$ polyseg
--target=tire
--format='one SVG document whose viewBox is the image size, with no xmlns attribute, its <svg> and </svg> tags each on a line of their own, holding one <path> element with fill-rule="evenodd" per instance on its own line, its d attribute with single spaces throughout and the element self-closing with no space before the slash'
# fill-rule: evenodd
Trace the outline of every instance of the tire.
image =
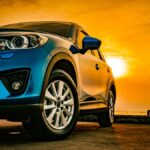
<svg viewBox="0 0 150 150">
<path fill-rule="evenodd" d="M 42 101 L 43 107 L 41 112 L 37 113 L 37 115 L 33 116 L 28 122 L 24 122 L 23 125 L 24 127 L 32 136 L 41 140 L 60 140 L 65 138 L 69 136 L 72 132 L 76 124 L 78 117 L 79 107 L 78 96 L 75 83 L 73 81 L 69 74 L 68 75 L 65 71 L 58 69 L 56 70 L 55 70 L 51 73 L 47 87 L 45 91 L 45 96 L 43 100 Z"/>
<path fill-rule="evenodd" d="M 98 115 L 98 121 L 101 127 L 111 127 L 114 122 L 114 106 L 115 102 L 114 95 L 112 91 L 109 92 L 108 101 L 108 107 L 106 111 L 99 114 Z"/>
</svg>

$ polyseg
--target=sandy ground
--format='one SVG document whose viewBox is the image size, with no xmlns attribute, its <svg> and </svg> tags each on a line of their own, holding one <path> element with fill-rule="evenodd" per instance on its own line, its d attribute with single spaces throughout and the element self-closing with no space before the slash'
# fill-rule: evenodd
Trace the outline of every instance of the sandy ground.
<svg viewBox="0 0 150 150">
<path fill-rule="evenodd" d="M 31 136 L 26 133 L 23 129 L 20 123 L 13 123 L 5 121 L 1 120 L 3 121 L 0 121 L 0 150 L 6 149 L 9 150 L 23 150 L 21 149 L 30 150 L 58 150 L 78 150 L 113 150 L 141 150 L 145 149 L 149 150 L 150 148 L 150 126 L 148 123 L 147 125 L 141 124 L 114 124 L 113 127 L 109 128 L 100 128 L 98 124 L 97 123 L 83 122 L 78 122 L 78 124 L 71 136 L 69 136 L 66 140 L 60 141 L 41 142 L 33 140 Z"/>
</svg>

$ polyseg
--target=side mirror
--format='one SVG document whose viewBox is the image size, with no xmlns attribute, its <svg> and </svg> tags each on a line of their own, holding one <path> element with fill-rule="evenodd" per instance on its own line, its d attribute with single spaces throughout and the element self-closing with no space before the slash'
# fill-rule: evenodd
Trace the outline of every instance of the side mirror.
<svg viewBox="0 0 150 150">
<path fill-rule="evenodd" d="M 83 47 L 81 51 L 82 54 L 83 52 L 83 54 L 88 50 L 92 50 L 99 49 L 100 45 L 101 45 L 101 41 L 95 38 L 91 37 L 85 37 L 82 42 Z"/>
</svg>

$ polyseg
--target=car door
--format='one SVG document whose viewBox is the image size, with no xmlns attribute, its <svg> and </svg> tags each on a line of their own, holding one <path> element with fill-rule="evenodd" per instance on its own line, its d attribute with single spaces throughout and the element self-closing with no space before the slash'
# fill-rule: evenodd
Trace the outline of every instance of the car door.
<svg viewBox="0 0 150 150">
<path fill-rule="evenodd" d="M 94 50 L 93 52 L 95 56 L 96 57 L 98 62 L 97 63 L 99 68 L 98 72 L 100 80 L 99 87 L 100 85 L 100 92 L 103 97 L 106 98 L 107 94 L 109 79 L 109 69 L 106 63 L 101 51 L 99 50 Z"/>
<path fill-rule="evenodd" d="M 84 54 L 79 54 L 79 75 L 81 94 L 81 98 L 83 95 L 83 98 L 86 94 L 94 97 L 95 96 L 99 94 L 100 94 L 101 88 L 100 86 L 101 80 L 98 65 L 100 60 L 92 54 L 91 50 L 89 50 Z M 78 30 L 77 41 L 77 45 L 79 49 L 82 49 L 82 41 L 85 36 L 88 36 L 86 32 L 81 29 Z"/>
</svg>

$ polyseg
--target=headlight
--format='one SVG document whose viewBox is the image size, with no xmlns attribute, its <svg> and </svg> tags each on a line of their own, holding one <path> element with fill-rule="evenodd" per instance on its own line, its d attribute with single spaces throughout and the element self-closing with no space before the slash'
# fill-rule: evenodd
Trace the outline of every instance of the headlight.
<svg viewBox="0 0 150 150">
<path fill-rule="evenodd" d="M 43 45 L 47 42 L 48 38 L 40 35 L 32 34 L 18 34 L 20 33 L 16 34 L 4 35 L 0 36 L 0 50 L 6 50 L 10 49 L 8 50 L 24 49 L 28 49 L 35 48 L 39 47 Z"/>
</svg>

